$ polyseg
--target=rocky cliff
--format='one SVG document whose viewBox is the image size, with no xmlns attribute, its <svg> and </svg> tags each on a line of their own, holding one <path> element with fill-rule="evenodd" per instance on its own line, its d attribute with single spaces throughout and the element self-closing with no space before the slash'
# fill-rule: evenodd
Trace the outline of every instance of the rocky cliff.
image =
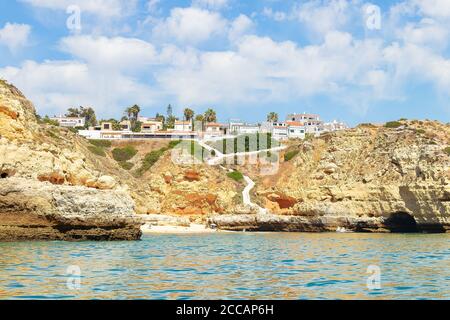
<svg viewBox="0 0 450 320">
<path fill-rule="evenodd" d="M 0 80 L 0 240 L 27 239 L 136 239 L 140 237 L 140 214 L 146 215 L 158 223 L 207 223 L 228 230 L 293 231 L 320 232 L 342 230 L 364 232 L 444 232 L 450 230 L 450 126 L 432 121 L 401 121 L 389 126 L 362 125 L 354 129 L 328 134 L 304 141 L 288 142 L 288 148 L 277 156 L 280 161 L 279 169 L 269 176 L 260 176 L 262 164 L 210 166 L 205 163 L 185 164 L 173 160 L 168 147 L 170 141 L 120 141 L 103 148 L 97 147 L 68 130 L 40 123 L 36 119 L 33 105 L 14 87 Z M 268 210 L 257 210 L 242 205 L 244 181 L 235 181 L 226 174 L 231 169 L 239 170 L 251 178 L 257 185 L 250 193 L 252 202 Z M 115 150 L 131 146 L 135 149 L 130 159 L 123 161 L 113 155 Z M 146 170 L 139 171 L 146 164 Z"/>
<path fill-rule="evenodd" d="M 283 162 L 276 175 L 268 177 L 259 177 L 248 168 L 243 168 L 257 180 L 256 199 L 273 214 L 265 215 L 245 215 L 237 217 L 224 216 L 211 219 L 212 223 L 227 229 L 306 231 L 333 231 L 344 228 L 351 231 L 370 232 L 444 232 L 450 230 L 450 153 L 448 147 L 450 143 L 450 127 L 439 122 L 427 121 L 405 121 L 394 124 L 395 129 L 383 126 L 363 125 L 351 130 L 326 134 L 321 137 L 302 142 L 292 143 L 286 152 L 299 153 L 292 160 Z"/>
<path fill-rule="evenodd" d="M 0 80 L 0 240 L 38 239 L 91 240 L 103 239 L 108 240 L 139 239 L 141 234 L 139 218 L 134 214 L 135 204 L 127 191 L 125 185 L 120 185 L 116 179 L 103 173 L 86 158 L 86 142 L 70 131 L 40 124 L 36 120 L 34 107 L 17 88 Z"/>
</svg>

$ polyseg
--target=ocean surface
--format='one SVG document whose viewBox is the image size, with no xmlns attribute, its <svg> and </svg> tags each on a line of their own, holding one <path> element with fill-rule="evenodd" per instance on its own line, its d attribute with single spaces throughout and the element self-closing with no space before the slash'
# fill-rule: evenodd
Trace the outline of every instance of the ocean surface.
<svg viewBox="0 0 450 320">
<path fill-rule="evenodd" d="M 407 234 L 367 234 L 233 233 L 219 234 L 183 235 L 149 235 L 137 242 L 30 242 L 0 243 L 0 299 L 450 299 L 450 234 L 423 235 Z"/>
</svg>

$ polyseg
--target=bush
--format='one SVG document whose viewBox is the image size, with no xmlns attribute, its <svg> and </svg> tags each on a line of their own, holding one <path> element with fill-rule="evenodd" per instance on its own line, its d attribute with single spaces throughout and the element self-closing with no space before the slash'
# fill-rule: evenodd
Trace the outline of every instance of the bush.
<svg viewBox="0 0 450 320">
<path fill-rule="evenodd" d="M 450 156 L 450 147 L 448 147 L 444 149 L 444 152 L 448 155 Z"/>
<path fill-rule="evenodd" d="M 118 162 L 120 166 L 124 169 L 128 171 L 132 169 L 134 165 L 134 164 L 130 162 L 122 161 L 123 162 Z"/>
<path fill-rule="evenodd" d="M 132 146 L 126 146 L 123 148 L 116 148 L 112 150 L 112 154 L 114 159 L 118 162 L 123 162 L 127 161 L 131 159 L 137 154 L 137 150 Z"/>
<path fill-rule="evenodd" d="M 236 181 L 237 182 L 239 182 L 243 180 L 244 178 L 242 173 L 238 171 L 235 171 L 227 173 L 227 176 L 232 179 Z"/>
<path fill-rule="evenodd" d="M 402 126 L 402 124 L 400 122 L 396 121 L 390 121 L 392 122 L 387 122 L 385 125 L 386 128 L 398 128 Z"/>
<path fill-rule="evenodd" d="M 98 147 L 110 148 L 112 144 L 111 141 L 107 140 L 89 140 L 90 144 L 91 144 Z"/>
<path fill-rule="evenodd" d="M 425 134 L 426 131 L 423 129 L 418 129 L 417 128 L 416 133 L 421 134 Z"/>
<path fill-rule="evenodd" d="M 286 162 L 291 160 L 298 155 L 300 151 L 298 150 L 292 150 L 287 152 L 286 152 L 284 156 L 284 159 Z"/>
<path fill-rule="evenodd" d="M 141 167 L 136 170 L 135 175 L 139 177 L 140 176 L 141 176 L 153 166 L 160 158 L 165 152 L 174 148 L 181 142 L 181 140 L 177 140 L 177 141 L 173 140 L 175 141 L 171 141 L 167 147 L 164 147 L 158 150 L 155 150 L 147 154 L 144 158 Z"/>
<path fill-rule="evenodd" d="M 88 149 L 93 153 L 96 155 L 104 157 L 106 156 L 106 154 L 103 148 L 101 147 L 96 146 L 92 145 L 87 147 L 89 148 Z"/>
</svg>

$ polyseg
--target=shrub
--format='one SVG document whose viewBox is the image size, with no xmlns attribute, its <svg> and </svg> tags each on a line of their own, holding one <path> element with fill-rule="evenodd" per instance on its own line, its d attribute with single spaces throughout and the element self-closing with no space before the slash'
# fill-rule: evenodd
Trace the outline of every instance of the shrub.
<svg viewBox="0 0 450 320">
<path fill-rule="evenodd" d="M 450 147 L 446 147 L 444 150 L 445 153 L 450 156 Z"/>
<path fill-rule="evenodd" d="M 423 129 L 418 129 L 417 128 L 416 133 L 420 134 L 424 134 L 426 131 Z"/>
<path fill-rule="evenodd" d="M 104 149 L 101 147 L 96 146 L 92 145 L 87 147 L 89 148 L 88 149 L 93 153 L 96 155 L 104 157 L 106 156 Z"/>
<path fill-rule="evenodd" d="M 136 176 L 141 176 L 153 166 L 160 158 L 165 152 L 174 148 L 182 141 L 180 140 L 176 140 L 178 141 L 171 141 L 167 147 L 164 147 L 158 150 L 156 150 L 152 151 L 145 156 L 142 163 L 141 167 L 136 170 L 135 173 Z"/>
<path fill-rule="evenodd" d="M 390 121 L 392 122 L 387 122 L 385 125 L 386 128 L 398 128 L 402 126 L 402 124 L 400 122 L 396 121 Z"/>
<path fill-rule="evenodd" d="M 107 140 L 89 140 L 90 144 L 91 144 L 95 146 L 107 148 L 110 148 L 112 144 L 111 141 Z"/>
<path fill-rule="evenodd" d="M 284 156 L 284 159 L 286 162 L 292 160 L 293 158 L 299 154 L 299 150 L 292 150 L 287 152 L 286 152 Z"/>
<path fill-rule="evenodd" d="M 130 170 L 133 168 L 134 164 L 130 162 L 124 161 L 120 162 L 117 163 L 124 169 L 129 171 Z"/>
<path fill-rule="evenodd" d="M 112 154 L 114 159 L 118 162 L 123 162 L 127 161 L 131 159 L 137 154 L 137 150 L 132 146 L 126 146 L 123 148 L 116 148 L 112 150 Z"/>
<path fill-rule="evenodd" d="M 227 173 L 227 176 L 232 179 L 236 181 L 237 182 L 239 182 L 243 180 L 244 178 L 242 173 L 238 171 L 235 171 Z"/>
</svg>

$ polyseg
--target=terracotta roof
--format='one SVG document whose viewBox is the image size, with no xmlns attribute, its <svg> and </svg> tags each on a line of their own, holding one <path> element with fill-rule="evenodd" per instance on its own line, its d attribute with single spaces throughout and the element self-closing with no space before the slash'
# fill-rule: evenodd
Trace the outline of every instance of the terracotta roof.
<svg viewBox="0 0 450 320">
<path fill-rule="evenodd" d="M 206 123 L 205 126 L 210 127 L 220 127 L 225 126 L 225 125 L 218 123 Z"/>
<path fill-rule="evenodd" d="M 304 124 L 302 122 L 294 121 L 286 121 L 286 124 L 289 126 L 303 126 Z"/>
</svg>

